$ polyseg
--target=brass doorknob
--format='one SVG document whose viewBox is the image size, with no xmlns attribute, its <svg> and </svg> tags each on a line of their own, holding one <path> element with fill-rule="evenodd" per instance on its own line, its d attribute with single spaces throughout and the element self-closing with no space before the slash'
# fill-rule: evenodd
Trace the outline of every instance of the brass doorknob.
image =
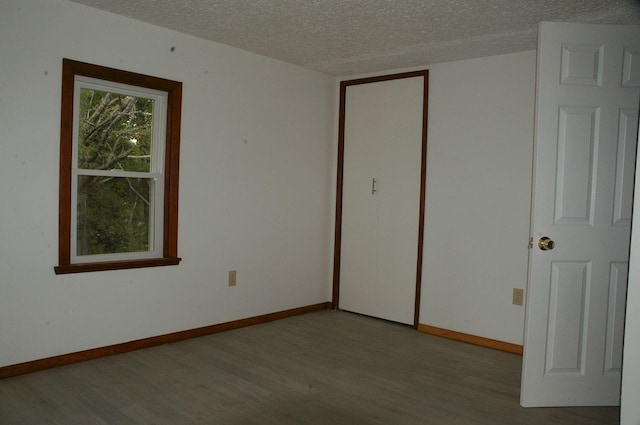
<svg viewBox="0 0 640 425">
<path fill-rule="evenodd" d="M 555 245 L 555 242 L 549 238 L 545 236 L 544 236 L 539 239 L 538 244 L 539 249 L 545 251 L 554 249 Z"/>
</svg>

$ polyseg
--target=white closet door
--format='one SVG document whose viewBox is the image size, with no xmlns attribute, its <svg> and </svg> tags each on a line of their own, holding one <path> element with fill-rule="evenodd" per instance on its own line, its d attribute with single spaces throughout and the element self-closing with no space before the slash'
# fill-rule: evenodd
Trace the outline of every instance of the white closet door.
<svg viewBox="0 0 640 425">
<path fill-rule="evenodd" d="M 347 86 L 345 98 L 344 145 L 340 287 L 340 308 L 346 310 L 407 324 L 414 322 L 420 205 L 421 154 L 422 148 L 424 76 L 374 82 Z"/>
</svg>

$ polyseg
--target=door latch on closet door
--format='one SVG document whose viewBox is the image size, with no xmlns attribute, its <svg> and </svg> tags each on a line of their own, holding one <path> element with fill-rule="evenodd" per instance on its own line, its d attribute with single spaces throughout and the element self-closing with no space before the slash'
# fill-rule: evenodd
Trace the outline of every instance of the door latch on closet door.
<svg viewBox="0 0 640 425">
<path fill-rule="evenodd" d="M 376 193 L 377 191 L 377 186 L 376 188 L 377 182 L 378 181 L 374 178 L 372 178 L 372 182 L 371 193 L 372 195 Z"/>
</svg>

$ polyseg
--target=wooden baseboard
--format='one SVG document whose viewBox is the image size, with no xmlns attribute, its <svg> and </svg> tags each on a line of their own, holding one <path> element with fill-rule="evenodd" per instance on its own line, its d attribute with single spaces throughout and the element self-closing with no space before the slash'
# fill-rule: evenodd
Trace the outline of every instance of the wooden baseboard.
<svg viewBox="0 0 640 425">
<path fill-rule="evenodd" d="M 458 332 L 431 326 L 422 324 L 418 324 L 418 331 L 428 334 L 438 336 L 463 342 L 503 351 L 515 354 L 522 355 L 523 353 L 523 346 L 482 337 Z"/>
<path fill-rule="evenodd" d="M 70 364 L 127 352 L 145 348 L 226 331 L 263 323 L 330 308 L 330 302 L 316 304 L 234 321 L 147 338 L 93 349 L 46 358 L 8 366 L 0 367 L 0 379 L 29 373 Z"/>
</svg>

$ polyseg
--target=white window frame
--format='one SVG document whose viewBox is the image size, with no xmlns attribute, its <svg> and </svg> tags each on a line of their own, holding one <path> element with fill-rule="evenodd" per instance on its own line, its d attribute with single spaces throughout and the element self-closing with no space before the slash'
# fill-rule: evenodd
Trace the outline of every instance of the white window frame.
<svg viewBox="0 0 640 425">
<path fill-rule="evenodd" d="M 164 192 L 164 161 L 166 130 L 167 102 L 167 93 L 160 91 L 77 75 L 74 79 L 73 138 L 72 156 L 71 205 L 71 227 L 70 231 L 71 261 L 76 264 L 112 261 L 121 261 L 162 257 L 163 252 L 162 239 L 163 230 Z M 78 156 L 80 101 L 80 94 L 82 89 L 88 89 L 154 100 L 152 127 L 150 172 L 131 172 L 119 170 L 104 170 L 82 169 L 78 168 Z M 145 178 L 149 179 L 152 183 L 150 188 L 149 251 L 87 255 L 77 255 L 77 185 L 79 176 L 91 176 Z"/>
</svg>

